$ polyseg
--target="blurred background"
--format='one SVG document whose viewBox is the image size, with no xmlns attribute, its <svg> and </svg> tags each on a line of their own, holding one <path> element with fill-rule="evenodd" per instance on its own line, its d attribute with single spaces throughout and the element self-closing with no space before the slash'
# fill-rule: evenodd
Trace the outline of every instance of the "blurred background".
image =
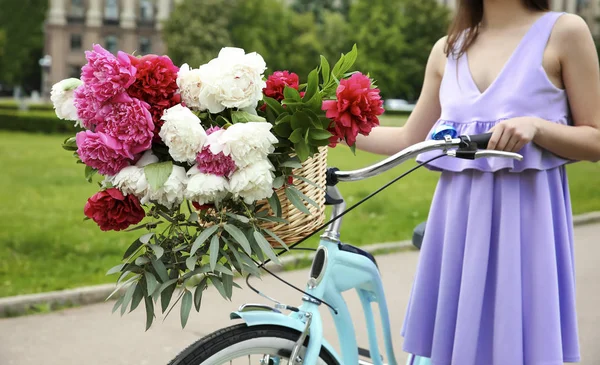
<svg viewBox="0 0 600 365">
<path fill-rule="evenodd" d="M 84 52 L 96 42 L 115 54 L 119 50 L 140 55 L 152 53 L 169 55 L 177 66 L 186 62 L 195 68 L 215 57 L 223 46 L 234 46 L 261 53 L 268 65 L 267 74 L 279 70 L 289 70 L 299 74 L 302 82 L 323 54 L 333 63 L 356 43 L 360 53 L 355 67 L 371 74 L 386 101 L 386 111 L 380 123 L 401 126 L 418 98 L 429 53 L 435 41 L 444 35 L 457 0 L 85 0 L 0 0 L 0 261 L 0 297 L 62 289 L 115 281 L 104 275 L 109 268 L 119 263 L 125 248 L 137 237 L 137 233 L 101 232 L 92 221 L 82 221 L 85 201 L 98 190 L 97 181 L 86 183 L 82 165 L 76 165 L 70 153 L 61 149 L 61 142 L 75 132 L 71 122 L 58 120 L 48 100 L 51 86 L 64 78 L 78 77 L 85 60 Z M 422 168 L 345 218 L 343 239 L 357 245 L 408 239 L 415 225 L 425 220 L 438 174 Z M 600 166 L 591 162 L 569 165 L 574 214 L 600 210 Z M 552 0 L 552 9 L 580 14 L 587 22 L 595 37 L 599 36 L 600 0 Z M 341 146 L 330 151 L 329 164 L 343 169 L 360 167 L 378 161 L 381 157 L 359 152 L 354 157 L 347 148 Z M 355 202 L 413 165 L 361 183 L 340 186 L 349 203 Z"/>
</svg>

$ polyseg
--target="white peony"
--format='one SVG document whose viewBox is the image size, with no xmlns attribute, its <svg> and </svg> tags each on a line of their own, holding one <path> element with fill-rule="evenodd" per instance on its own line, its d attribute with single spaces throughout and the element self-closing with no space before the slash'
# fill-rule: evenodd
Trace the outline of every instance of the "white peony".
<svg viewBox="0 0 600 365">
<path fill-rule="evenodd" d="M 226 178 L 211 174 L 201 173 L 197 166 L 193 166 L 188 172 L 188 182 L 185 194 L 186 199 L 196 202 L 201 205 L 212 203 L 223 199 L 229 193 L 229 184 Z"/>
<path fill-rule="evenodd" d="M 114 176 L 107 177 L 107 179 L 112 185 L 116 187 L 125 195 L 132 194 L 145 202 L 149 201 L 148 200 L 149 186 L 143 168 L 149 164 L 158 162 L 160 160 L 150 151 L 146 151 L 137 163 L 134 165 L 126 167 L 121 170 Z"/>
<path fill-rule="evenodd" d="M 166 110 L 161 119 L 165 121 L 159 134 L 162 140 L 169 148 L 169 153 L 174 160 L 180 162 L 186 162 L 192 164 L 195 160 L 198 153 L 202 150 L 207 136 L 205 131 L 201 125 L 200 119 L 188 108 L 178 104 Z"/>
<path fill-rule="evenodd" d="M 176 83 L 177 83 L 183 101 L 187 107 L 194 109 L 205 110 L 206 108 L 200 103 L 200 94 L 203 83 L 202 82 L 200 69 L 191 69 L 188 64 L 183 64 L 178 72 Z"/>
<path fill-rule="evenodd" d="M 148 187 L 148 193 L 141 201 L 142 204 L 146 204 L 147 202 L 152 201 L 162 205 L 170 209 L 174 206 L 182 203 L 184 198 L 184 193 L 187 182 L 187 177 L 185 169 L 183 167 L 174 165 L 171 174 L 162 187 L 157 190 L 153 190 L 151 186 Z"/>
<path fill-rule="evenodd" d="M 227 156 L 231 156 L 234 161 L 239 168 L 243 168 L 251 164 L 267 159 L 267 156 L 274 151 L 273 143 L 277 143 L 278 139 L 270 132 L 272 125 L 266 122 L 250 122 L 246 123 L 237 123 L 224 130 L 217 131 L 208 136 L 207 141 L 213 154 L 217 154 L 220 152 Z"/>
<path fill-rule="evenodd" d="M 61 119 L 75 121 L 75 126 L 81 126 L 81 122 L 78 117 L 77 110 L 74 103 L 74 90 L 84 82 L 76 78 L 70 78 L 61 81 L 53 85 L 51 89 L 51 95 L 50 97 L 54 107 L 57 117 Z"/>
<path fill-rule="evenodd" d="M 224 47 L 220 52 L 217 58 L 200 67 L 200 73 L 199 77 L 202 81 L 200 96 L 200 103 L 212 113 L 218 113 L 227 108 L 249 109 L 256 108 L 258 101 L 262 99 L 266 83 L 263 79 L 266 64 L 262 56 L 254 52 L 247 55 L 243 49 L 230 47 Z"/>
<path fill-rule="evenodd" d="M 272 185 L 273 185 L 274 176 L 273 172 L 274 168 L 268 160 L 261 160 L 236 171 L 230 178 L 230 191 L 244 200 L 248 205 L 262 199 L 269 198 L 273 193 Z"/>
</svg>

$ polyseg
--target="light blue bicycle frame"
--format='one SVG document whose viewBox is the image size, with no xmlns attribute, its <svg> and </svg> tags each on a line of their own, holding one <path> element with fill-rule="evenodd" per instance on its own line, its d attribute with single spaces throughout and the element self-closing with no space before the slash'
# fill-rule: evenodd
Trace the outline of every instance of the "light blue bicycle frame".
<svg viewBox="0 0 600 365">
<path fill-rule="evenodd" d="M 279 303 L 273 308 L 263 305 L 244 305 L 238 311 L 231 314 L 232 319 L 243 319 L 248 326 L 265 325 L 278 325 L 293 329 L 301 333 L 290 357 L 292 364 L 316 365 L 322 348 L 326 349 L 340 365 L 372 364 L 365 361 L 359 361 L 359 351 L 352 319 L 342 293 L 352 289 L 357 291 L 363 308 L 368 333 L 370 357 L 373 365 L 383 365 L 383 361 L 379 350 L 375 325 L 375 317 L 371 305 L 377 302 L 382 325 L 385 351 L 389 365 L 397 365 L 392 345 L 392 339 L 387 305 L 379 271 L 374 262 L 364 255 L 341 249 L 339 238 L 341 218 L 330 225 L 322 237 L 305 292 L 309 294 L 302 297 L 303 303 L 297 312 L 293 312 L 289 315 L 285 315 L 278 310 L 287 306 Z M 448 156 L 456 156 L 453 151 L 447 149 L 460 145 L 464 140 L 445 136 L 443 140 L 429 141 L 418 143 L 368 168 L 347 172 L 338 171 L 336 175 L 340 181 L 357 181 L 384 172 L 422 152 L 433 150 L 443 150 Z M 323 337 L 323 325 L 319 309 L 323 301 L 331 305 L 336 310 L 330 310 L 333 317 L 341 349 L 341 357 Z M 334 206 L 332 216 L 336 217 L 345 210 L 345 205 L 337 187 L 327 187 L 328 194 L 339 203 Z M 521 160 L 522 156 L 511 152 L 482 150 L 474 153 L 474 158 L 485 157 L 507 157 Z M 410 357 L 408 365 L 431 365 L 429 358 Z M 307 337 L 309 338 L 306 352 L 300 356 L 300 351 Z M 273 361 L 277 365 L 279 360 Z"/>
</svg>

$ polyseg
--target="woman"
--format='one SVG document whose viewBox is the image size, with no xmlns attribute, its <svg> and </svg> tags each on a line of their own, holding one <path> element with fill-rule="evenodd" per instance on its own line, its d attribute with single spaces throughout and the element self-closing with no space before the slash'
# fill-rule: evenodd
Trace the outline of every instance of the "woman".
<svg viewBox="0 0 600 365">
<path fill-rule="evenodd" d="M 548 0 L 461 0 L 451 31 L 433 47 L 428 63 L 421 97 L 404 128 L 378 127 L 367 137 L 358 139 L 357 148 L 375 153 L 392 154 L 426 138 L 443 123 L 455 128 L 460 135 L 493 132 L 489 149 L 519 152 L 525 156 L 523 162 L 494 158 L 469 161 L 444 157 L 427 166 L 442 173 L 432 204 L 416 277 L 403 329 L 404 347 L 414 364 L 455 365 L 555 365 L 580 361 L 575 304 L 572 219 L 565 165 L 572 161 L 600 161 L 600 81 L 598 60 L 593 40 L 585 21 L 574 15 L 549 12 Z M 427 153 L 417 159 L 422 162 L 436 155 Z"/>
</svg>

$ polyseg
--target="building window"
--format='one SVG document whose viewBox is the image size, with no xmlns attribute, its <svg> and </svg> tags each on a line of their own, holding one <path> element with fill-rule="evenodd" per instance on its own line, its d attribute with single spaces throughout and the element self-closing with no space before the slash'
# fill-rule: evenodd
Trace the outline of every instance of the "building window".
<svg viewBox="0 0 600 365">
<path fill-rule="evenodd" d="M 152 52 L 152 48 L 151 39 L 148 37 L 141 37 L 140 40 L 140 53 L 143 54 L 148 54 Z"/>
<path fill-rule="evenodd" d="M 118 21 L 119 17 L 119 11 L 118 0 L 105 0 L 105 3 L 104 16 L 106 20 Z"/>
<path fill-rule="evenodd" d="M 76 50 L 81 50 L 82 46 L 82 38 L 81 34 L 71 34 L 70 39 L 70 46 L 71 50 L 78 51 Z"/>
<path fill-rule="evenodd" d="M 70 8 L 69 15 L 70 16 L 74 18 L 83 18 L 85 15 L 85 7 L 83 1 L 84 0 L 71 0 L 71 4 Z"/>
<path fill-rule="evenodd" d="M 154 19 L 154 6 L 151 0 L 141 0 L 140 3 L 140 20 L 145 23 L 152 22 Z"/>
<path fill-rule="evenodd" d="M 114 54 L 118 53 L 118 41 L 117 37 L 113 35 L 110 35 L 105 38 L 105 49 Z"/>
<path fill-rule="evenodd" d="M 74 78 L 80 78 L 81 76 L 81 66 L 75 65 L 69 65 L 68 67 L 69 77 Z"/>
</svg>

